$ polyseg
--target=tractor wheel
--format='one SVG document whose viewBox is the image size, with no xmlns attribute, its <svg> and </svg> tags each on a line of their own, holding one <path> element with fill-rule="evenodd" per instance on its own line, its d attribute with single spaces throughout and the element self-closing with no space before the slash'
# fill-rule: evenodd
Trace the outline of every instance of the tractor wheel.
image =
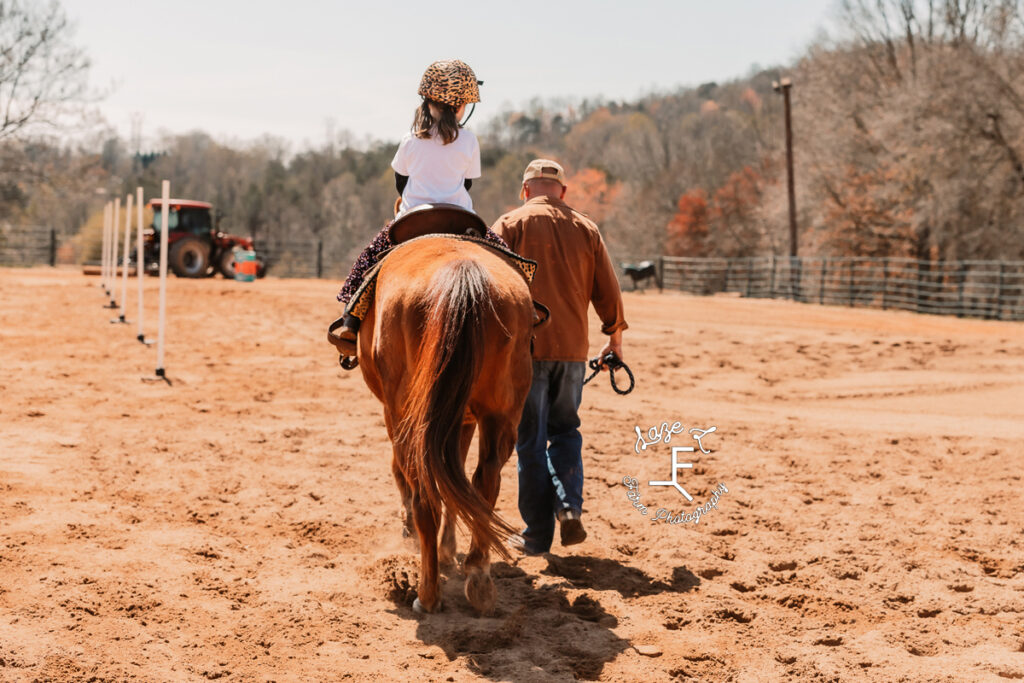
<svg viewBox="0 0 1024 683">
<path fill-rule="evenodd" d="M 235 277 L 235 267 L 234 254 L 232 248 L 227 248 L 222 250 L 218 257 L 217 269 L 222 274 L 224 278 L 233 280 Z"/>
<path fill-rule="evenodd" d="M 193 237 L 187 237 L 175 243 L 169 253 L 169 263 L 172 270 L 178 277 L 195 278 L 205 277 L 209 268 L 209 246 L 200 239 Z"/>
</svg>

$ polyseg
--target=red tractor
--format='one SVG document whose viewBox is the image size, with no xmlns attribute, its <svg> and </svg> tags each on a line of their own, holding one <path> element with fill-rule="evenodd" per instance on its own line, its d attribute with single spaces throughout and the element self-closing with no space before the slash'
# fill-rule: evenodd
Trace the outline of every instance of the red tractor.
<svg viewBox="0 0 1024 683">
<path fill-rule="evenodd" d="M 170 199 L 168 209 L 168 266 L 178 277 L 201 278 L 219 271 L 225 278 L 234 279 L 235 273 L 233 248 L 253 249 L 253 239 L 224 233 L 216 229 L 213 218 L 212 204 L 206 202 L 182 199 Z M 162 199 L 152 199 L 146 206 L 153 211 L 153 221 L 150 229 L 146 231 L 144 249 L 147 266 L 151 268 L 159 263 Z M 262 262 L 258 259 L 257 274 L 262 275 L 264 270 Z"/>
</svg>

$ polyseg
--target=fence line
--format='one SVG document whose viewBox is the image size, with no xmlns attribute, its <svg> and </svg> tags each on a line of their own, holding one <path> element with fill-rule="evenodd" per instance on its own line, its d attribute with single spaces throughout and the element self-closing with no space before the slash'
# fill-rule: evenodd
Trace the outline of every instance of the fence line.
<svg viewBox="0 0 1024 683">
<path fill-rule="evenodd" d="M 52 266 L 56 264 L 57 248 L 57 234 L 55 229 L 39 226 L 12 226 L 8 224 L 0 224 L 0 266 L 27 266 L 47 264 Z"/>
<path fill-rule="evenodd" d="M 283 277 L 312 278 L 319 278 L 324 276 L 323 241 L 314 239 L 293 240 L 257 240 L 254 245 L 257 255 L 262 259 L 268 273 L 274 275 Z"/>
<path fill-rule="evenodd" d="M 783 298 L 806 303 L 870 307 L 1003 320 L 1024 320 L 1024 261 L 929 261 L 906 258 L 873 258 L 869 257 L 815 258 L 798 257 L 704 258 L 663 256 L 658 259 L 658 280 L 662 287 L 703 295 L 730 292 L 752 298 Z M 313 239 L 257 240 L 256 249 L 271 275 L 316 278 L 346 274 L 350 263 L 325 262 L 323 240 Z M 16 227 L 0 223 L 0 266 L 55 265 L 57 257 L 57 232 L 46 227 Z"/>
<path fill-rule="evenodd" d="M 659 259 L 659 276 L 663 287 L 704 295 L 722 292 L 734 292 L 746 297 L 765 298 L 784 298 L 809 303 L 900 309 L 918 312 L 1006 320 L 1024 320 L 1024 261 L 925 261 L 906 258 L 849 257 L 845 258 L 785 258 L 763 257 L 732 259 L 673 257 L 664 256 Z"/>
</svg>

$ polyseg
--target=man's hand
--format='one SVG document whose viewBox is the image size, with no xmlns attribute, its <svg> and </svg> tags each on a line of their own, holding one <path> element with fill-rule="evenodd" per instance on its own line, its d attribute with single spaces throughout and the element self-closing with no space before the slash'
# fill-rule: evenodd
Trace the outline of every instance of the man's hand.
<svg viewBox="0 0 1024 683">
<path fill-rule="evenodd" d="M 601 368 L 603 371 L 606 367 L 602 360 L 608 353 L 613 352 L 620 360 L 624 360 L 622 345 L 622 331 L 618 330 L 609 336 L 609 343 L 604 347 L 600 353 L 600 358 L 602 359 Z"/>
</svg>

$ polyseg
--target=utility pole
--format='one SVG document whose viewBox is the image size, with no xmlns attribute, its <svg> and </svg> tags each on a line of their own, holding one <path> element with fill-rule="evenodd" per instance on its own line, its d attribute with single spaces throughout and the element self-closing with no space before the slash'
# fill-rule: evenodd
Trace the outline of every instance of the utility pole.
<svg viewBox="0 0 1024 683">
<path fill-rule="evenodd" d="M 793 152 L 793 145 L 791 115 L 791 103 L 790 92 L 793 84 L 789 78 L 783 78 L 772 83 L 774 91 L 783 94 L 784 100 L 787 161 L 787 178 L 790 228 L 790 257 L 797 257 L 797 232 Z"/>
</svg>

